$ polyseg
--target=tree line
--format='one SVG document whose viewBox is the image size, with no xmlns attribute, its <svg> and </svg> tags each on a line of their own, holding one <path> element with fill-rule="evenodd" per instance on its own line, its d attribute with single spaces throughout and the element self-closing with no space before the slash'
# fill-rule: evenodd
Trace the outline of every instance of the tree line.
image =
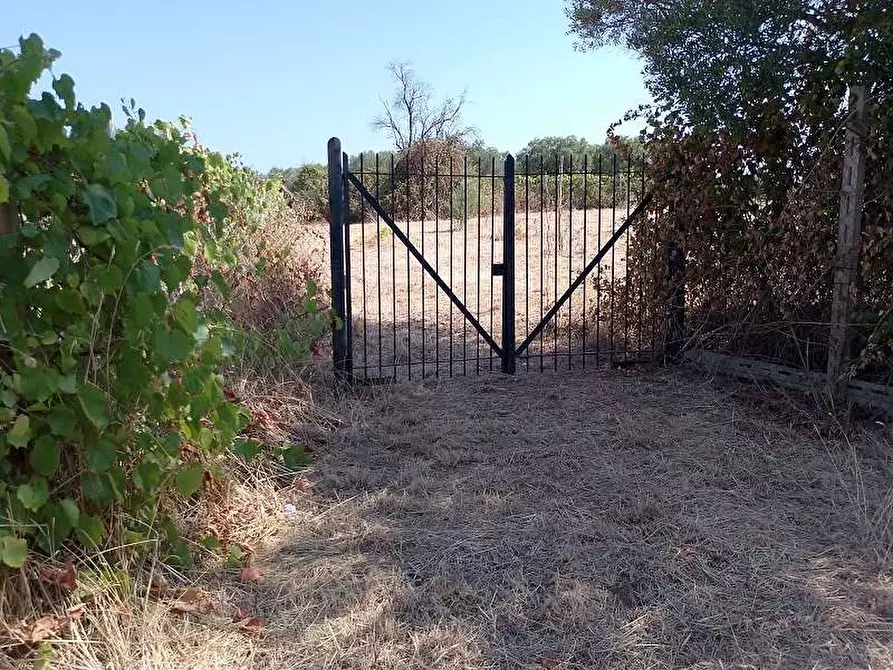
<svg viewBox="0 0 893 670">
<path fill-rule="evenodd" d="M 464 118 L 465 92 L 438 100 L 430 84 L 421 79 L 409 63 L 392 63 L 388 67 L 394 82 L 393 94 L 382 102 L 382 112 L 370 123 L 389 143 L 383 150 L 362 150 L 349 157 L 349 169 L 377 186 L 378 192 L 401 199 L 401 208 L 419 209 L 416 214 L 432 211 L 435 189 L 432 182 L 426 195 L 424 181 L 435 179 L 443 183 L 437 197 L 458 211 L 479 206 L 489 208 L 493 203 L 493 188 L 480 179 L 503 174 L 505 158 L 509 151 L 488 144 Z M 638 137 L 616 137 L 597 143 L 573 135 L 536 137 L 514 152 L 516 174 L 542 179 L 542 187 L 534 180 L 534 193 L 540 193 L 544 206 L 552 205 L 560 190 L 576 191 L 581 205 L 585 200 L 582 176 L 573 177 L 568 173 L 618 173 L 620 177 L 630 169 L 630 158 L 639 159 L 644 149 Z M 291 199 L 293 208 L 308 221 L 317 220 L 324 215 L 327 201 L 327 168 L 319 162 L 300 166 L 272 169 L 266 176 L 279 179 Z M 597 197 L 596 179 L 592 179 L 591 197 Z M 423 201 L 433 201 L 429 207 Z"/>
</svg>

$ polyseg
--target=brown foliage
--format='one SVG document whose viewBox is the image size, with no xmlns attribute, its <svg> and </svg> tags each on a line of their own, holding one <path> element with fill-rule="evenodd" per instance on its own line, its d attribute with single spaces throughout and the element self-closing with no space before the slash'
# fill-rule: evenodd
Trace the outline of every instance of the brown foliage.
<svg viewBox="0 0 893 670">
<path fill-rule="evenodd" d="M 798 180 L 773 170 L 772 159 L 781 151 L 768 149 L 766 137 L 755 137 L 751 146 L 741 145 L 720 134 L 681 136 L 651 145 L 651 168 L 656 191 L 645 225 L 636 226 L 629 245 L 629 283 L 619 287 L 617 300 L 636 300 L 633 290 L 645 296 L 647 320 L 665 315 L 668 292 L 667 256 L 672 245 L 680 244 L 685 248 L 687 332 L 690 344 L 740 355 L 757 356 L 809 369 L 824 369 L 827 353 L 841 164 L 838 146 L 831 145 Z M 860 372 L 883 376 L 893 372 L 890 333 L 884 330 L 884 313 L 889 317 L 893 299 L 893 228 L 890 221 L 892 200 L 879 183 L 880 172 L 869 175 L 857 301 L 852 373 Z M 628 318 L 639 318 L 633 309 Z"/>
</svg>

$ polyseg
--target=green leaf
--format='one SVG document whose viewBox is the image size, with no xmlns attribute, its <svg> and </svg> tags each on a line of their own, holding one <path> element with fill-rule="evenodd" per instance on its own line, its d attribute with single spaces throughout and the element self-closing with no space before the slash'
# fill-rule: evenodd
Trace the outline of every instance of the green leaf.
<svg viewBox="0 0 893 670">
<path fill-rule="evenodd" d="M 183 295 L 175 304 L 172 309 L 172 315 L 174 319 L 187 333 L 192 334 L 197 330 L 198 326 L 197 312 L 195 303 L 189 296 Z"/>
<path fill-rule="evenodd" d="M 188 497 L 194 494 L 201 488 L 203 479 L 203 470 L 201 464 L 194 464 L 179 471 L 176 476 L 176 484 L 177 488 L 181 494 Z"/>
<path fill-rule="evenodd" d="M 227 567 L 237 567 L 241 565 L 245 557 L 245 553 L 238 545 L 232 544 L 229 549 L 226 562 Z"/>
<path fill-rule="evenodd" d="M 42 478 L 37 478 L 30 484 L 23 484 L 18 487 L 16 495 L 18 499 L 26 509 L 36 513 L 49 499 L 49 489 L 46 480 Z"/>
<path fill-rule="evenodd" d="M 234 446 L 234 450 L 237 455 L 244 460 L 249 461 L 254 460 L 259 454 L 261 450 L 261 447 L 259 443 L 253 440 L 246 439 L 244 440 L 239 440 Z"/>
<path fill-rule="evenodd" d="M 62 393 L 71 394 L 75 394 L 77 391 L 77 378 L 73 375 L 67 375 L 59 379 L 59 389 Z"/>
<path fill-rule="evenodd" d="M 105 187 L 95 184 L 91 184 L 85 189 L 84 198 L 89 209 L 91 222 L 95 225 L 103 224 L 117 216 L 117 207 L 116 202 L 111 194 Z"/>
<path fill-rule="evenodd" d="M 52 87 L 59 97 L 65 104 L 69 111 L 75 107 L 74 82 L 72 78 L 67 74 L 63 74 L 53 81 Z"/>
<path fill-rule="evenodd" d="M 35 263 L 26 277 L 23 283 L 26 288 L 31 288 L 38 284 L 47 280 L 52 277 L 55 272 L 59 269 L 60 265 L 59 261 L 55 258 L 43 257 Z"/>
<path fill-rule="evenodd" d="M 79 520 L 77 533 L 83 544 L 89 548 L 97 548 L 104 538 L 106 533 L 104 525 L 102 521 L 99 517 L 90 515 L 81 515 Z"/>
<path fill-rule="evenodd" d="M 229 294 L 229 287 L 223 275 L 216 269 L 212 271 L 211 280 L 220 293 L 222 297 L 226 298 Z"/>
<path fill-rule="evenodd" d="M 8 442 L 12 445 L 20 448 L 25 447 L 28 443 L 31 435 L 30 420 L 28 416 L 23 414 L 18 416 L 13 426 L 9 431 L 7 437 Z"/>
<path fill-rule="evenodd" d="M 36 473 L 47 477 L 51 477 L 57 469 L 60 461 L 60 445 L 58 441 L 51 436 L 44 435 L 36 440 L 30 456 L 29 461 L 33 469 Z"/>
<path fill-rule="evenodd" d="M 109 440 L 101 439 L 88 445 L 85 449 L 85 454 L 87 462 L 94 471 L 98 473 L 105 473 L 117 459 L 117 451 L 114 443 Z"/>
<path fill-rule="evenodd" d="M 0 204 L 3 204 L 9 202 L 10 186 L 9 182 L 4 175 L 0 174 Z"/>
<path fill-rule="evenodd" d="M 299 469 L 312 463 L 312 455 L 304 449 L 302 445 L 298 445 L 286 443 L 279 447 L 280 452 L 284 465 L 291 469 Z"/>
<path fill-rule="evenodd" d="M 64 498 L 59 504 L 60 509 L 68 522 L 74 527 L 78 526 L 79 522 L 80 512 L 78 505 L 72 498 Z"/>
<path fill-rule="evenodd" d="M 53 661 L 55 657 L 55 651 L 51 643 L 44 642 L 39 645 L 37 650 L 35 659 L 30 670 L 51 670 Z"/>
<path fill-rule="evenodd" d="M 149 460 L 145 460 L 133 471 L 132 475 L 134 482 L 139 489 L 148 494 L 153 494 L 158 490 L 162 483 L 164 477 L 164 473 L 160 466 L 155 462 Z"/>
<path fill-rule="evenodd" d="M 77 231 L 78 236 L 86 246 L 94 246 L 101 243 L 110 238 L 110 234 L 106 230 L 90 226 L 80 226 Z"/>
<path fill-rule="evenodd" d="M 97 429 L 102 430 L 107 426 L 109 421 L 106 404 L 106 398 L 102 391 L 92 386 L 88 386 L 81 389 L 78 393 L 78 398 L 81 406 L 86 416 Z"/>
<path fill-rule="evenodd" d="M 115 266 L 113 265 L 107 268 L 98 268 L 92 273 L 103 290 L 107 293 L 116 293 L 122 287 L 124 280 L 123 273 Z"/>
<path fill-rule="evenodd" d="M 57 390 L 59 377 L 55 370 L 42 365 L 29 366 L 29 362 L 26 358 L 25 367 L 21 368 L 19 391 L 24 398 L 39 402 L 44 402 Z"/>
<path fill-rule="evenodd" d="M 175 330 L 169 331 L 160 329 L 155 332 L 154 342 L 156 350 L 165 362 L 172 363 L 179 361 L 187 357 L 192 351 L 194 347 L 194 339 L 180 330 Z"/>
<path fill-rule="evenodd" d="M 2 538 L 0 546 L 0 555 L 4 564 L 11 568 L 21 568 L 24 564 L 27 557 L 27 542 L 23 539 L 17 538 L 10 536 L 6 536 Z"/>
<path fill-rule="evenodd" d="M 70 436 L 75 430 L 77 419 L 74 411 L 65 406 L 61 405 L 54 409 L 52 413 L 48 416 L 48 421 L 52 434 L 59 436 Z"/>
<path fill-rule="evenodd" d="M 171 554 L 165 559 L 168 564 L 187 567 L 192 567 L 194 564 L 194 560 L 186 543 L 182 541 L 176 541 L 171 548 Z"/>
<path fill-rule="evenodd" d="M 11 152 L 11 147 L 6 129 L 1 123 L 0 126 L 0 157 L 1 157 L 7 160 L 10 158 Z"/>
</svg>

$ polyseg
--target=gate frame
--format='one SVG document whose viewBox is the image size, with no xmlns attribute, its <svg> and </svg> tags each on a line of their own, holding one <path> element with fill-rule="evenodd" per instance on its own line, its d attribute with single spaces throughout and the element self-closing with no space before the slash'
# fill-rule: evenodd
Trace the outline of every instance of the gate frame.
<svg viewBox="0 0 893 670">
<path fill-rule="evenodd" d="M 501 360 L 501 371 L 506 374 L 516 374 L 517 360 L 543 330 L 634 222 L 644 214 L 653 196 L 653 188 L 643 194 L 638 204 L 529 333 L 518 346 L 516 338 L 515 241 L 515 157 L 507 153 L 504 164 L 503 261 L 492 265 L 492 275 L 502 277 L 501 346 L 465 305 L 364 185 L 350 170 L 348 155 L 343 152 L 340 139 L 333 136 L 328 143 L 328 176 L 330 252 L 333 322 L 333 361 L 336 378 L 353 383 L 351 297 L 350 293 L 349 196 L 348 185 L 352 185 L 443 292 Z"/>
</svg>

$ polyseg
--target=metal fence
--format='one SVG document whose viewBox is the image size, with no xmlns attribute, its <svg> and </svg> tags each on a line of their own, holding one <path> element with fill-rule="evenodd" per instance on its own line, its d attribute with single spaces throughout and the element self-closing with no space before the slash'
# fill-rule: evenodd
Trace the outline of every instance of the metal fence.
<svg viewBox="0 0 893 670">
<path fill-rule="evenodd" d="M 627 248 L 636 241 L 635 225 L 647 225 L 644 213 L 648 193 L 644 157 L 620 152 L 596 156 L 506 157 L 505 161 L 472 160 L 451 149 L 420 150 L 401 157 L 349 158 L 330 142 L 330 178 L 333 242 L 333 282 L 336 311 L 342 297 L 345 328 L 335 334 L 336 368 L 358 380 L 394 379 L 481 373 L 495 370 L 526 372 L 626 363 L 654 357 L 662 326 L 627 273 Z"/>
</svg>

